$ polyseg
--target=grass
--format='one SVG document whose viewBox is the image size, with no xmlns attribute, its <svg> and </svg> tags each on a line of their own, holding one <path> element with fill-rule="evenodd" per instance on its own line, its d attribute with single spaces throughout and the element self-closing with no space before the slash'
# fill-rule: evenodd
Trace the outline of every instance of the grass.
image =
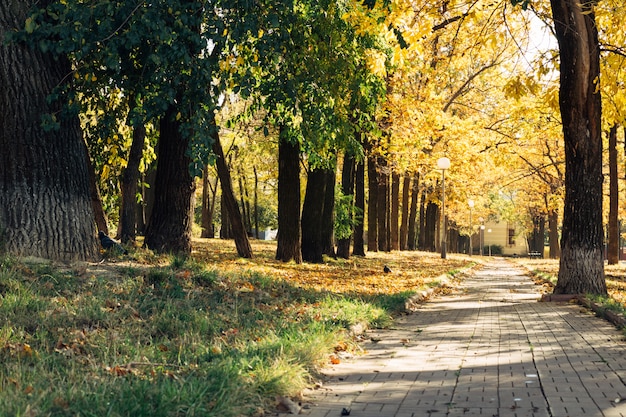
<svg viewBox="0 0 626 417">
<path fill-rule="evenodd" d="M 607 287 L 608 297 L 592 296 L 588 294 L 587 298 L 602 310 L 607 310 L 626 317 L 626 264 L 622 263 L 614 265 L 604 264 L 605 276 Z M 532 259 L 518 258 L 516 261 L 524 266 L 535 276 L 544 281 L 546 286 L 549 287 L 556 285 L 558 275 L 559 261 L 554 259 Z"/>
<path fill-rule="evenodd" d="M 468 266 L 469 260 L 460 257 L 441 260 L 437 255 L 415 252 L 373 253 L 364 258 L 345 260 L 328 259 L 321 265 L 281 263 L 274 260 L 275 243 L 253 242 L 254 259 L 239 259 L 231 242 L 201 239 L 196 242 L 194 254 L 188 258 L 158 256 L 142 250 L 131 251 L 132 257 L 108 258 L 101 264 L 58 265 L 35 259 L 0 258 L 0 416 L 247 416 L 273 408 L 275 395 L 293 396 L 315 381 L 316 371 L 328 364 L 333 351 L 352 344 L 349 328 L 360 323 L 372 327 L 388 327 L 408 297 L 433 285 L 438 276 Z M 393 272 L 385 275 L 382 265 L 389 265 Z"/>
</svg>

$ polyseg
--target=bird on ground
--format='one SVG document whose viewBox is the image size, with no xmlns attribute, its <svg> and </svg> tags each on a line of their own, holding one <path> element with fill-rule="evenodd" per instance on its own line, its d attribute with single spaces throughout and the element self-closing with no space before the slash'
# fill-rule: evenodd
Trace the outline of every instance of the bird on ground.
<svg viewBox="0 0 626 417">
<path fill-rule="evenodd" d="M 386 265 L 385 265 L 383 269 L 384 272 L 386 273 L 390 273 L 392 272 L 390 268 Z"/>
<path fill-rule="evenodd" d="M 123 248 L 120 244 L 111 238 L 102 231 L 99 231 L 98 236 L 99 239 L 102 247 L 107 251 L 113 248 L 123 254 L 128 254 L 127 250 Z"/>
</svg>

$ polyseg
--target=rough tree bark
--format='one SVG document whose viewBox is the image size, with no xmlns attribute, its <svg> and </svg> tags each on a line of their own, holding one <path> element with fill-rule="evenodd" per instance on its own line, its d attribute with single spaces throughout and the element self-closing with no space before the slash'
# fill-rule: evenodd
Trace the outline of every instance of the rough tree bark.
<svg viewBox="0 0 626 417">
<path fill-rule="evenodd" d="M 587 293 L 603 295 L 607 293 L 603 262 L 602 189 L 603 178 L 602 171 L 601 92 L 597 87 L 600 71 L 598 32 L 595 25 L 594 2 L 582 2 L 578 0 L 551 0 L 552 12 L 560 53 L 560 107 L 564 134 L 566 170 L 565 177 L 565 191 L 560 266 L 557 283 L 554 292 L 558 294 L 570 294 Z"/>
<path fill-rule="evenodd" d="M 301 244 L 300 211 L 300 147 L 298 143 L 292 143 L 286 138 L 282 127 L 280 128 L 279 151 L 278 196 L 278 230 L 276 259 L 284 262 L 293 261 L 297 263 L 302 263 Z"/>
<path fill-rule="evenodd" d="M 191 229 L 193 221 L 192 202 L 195 190 L 195 182 L 189 171 L 191 160 L 187 155 L 188 141 L 183 138 L 180 129 L 180 122 L 174 120 L 178 110 L 174 105 L 170 105 L 160 122 L 160 133 L 157 158 L 157 169 L 154 187 L 155 192 L 153 209 L 146 228 L 145 246 L 158 252 L 187 255 L 191 254 Z"/>
<path fill-rule="evenodd" d="M 33 6 L 46 7 L 51 1 L 3 0 L 0 5 L 0 125 L 0 250 L 20 256 L 34 256 L 63 261 L 96 259 L 97 245 L 94 221 L 94 213 L 91 203 L 87 158 L 77 117 L 59 118 L 60 126 L 56 131 L 45 131 L 42 127 L 42 115 L 59 113 L 60 105 L 47 103 L 47 96 L 66 79 L 72 68 L 66 59 L 55 59 L 33 47 L 5 43 L 6 33 L 23 29 L 28 13 Z"/>
</svg>

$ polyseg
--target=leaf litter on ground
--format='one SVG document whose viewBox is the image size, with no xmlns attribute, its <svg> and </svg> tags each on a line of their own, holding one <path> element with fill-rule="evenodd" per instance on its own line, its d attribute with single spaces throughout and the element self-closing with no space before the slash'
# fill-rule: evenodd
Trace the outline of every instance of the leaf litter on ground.
<svg viewBox="0 0 626 417">
<path fill-rule="evenodd" d="M 353 257 L 347 260 L 327 258 L 323 264 L 282 263 L 275 260 L 276 242 L 253 241 L 254 259 L 237 258 L 233 242 L 214 239 L 197 239 L 190 258 L 158 256 L 142 250 L 131 250 L 131 257 L 108 258 L 102 263 L 62 266 L 39 260 L 0 259 L 0 400 L 0 415 L 71 415 L 84 414 L 87 409 L 94 415 L 166 416 L 178 413 L 229 416 L 249 415 L 274 405 L 275 398 L 294 396 L 315 380 L 316 371 L 332 362 L 356 344 L 346 329 L 365 320 L 365 326 L 387 326 L 412 294 L 437 285 L 441 276 L 467 267 L 473 261 L 460 255 L 443 260 L 436 254 L 420 252 L 368 253 L 366 257 Z M 386 264 L 392 272 L 383 272 Z"/>
</svg>

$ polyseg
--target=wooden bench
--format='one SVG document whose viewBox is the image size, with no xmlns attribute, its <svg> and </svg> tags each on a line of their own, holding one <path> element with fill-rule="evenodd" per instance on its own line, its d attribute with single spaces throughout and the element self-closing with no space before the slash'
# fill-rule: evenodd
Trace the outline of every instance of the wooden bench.
<svg viewBox="0 0 626 417">
<path fill-rule="evenodd" d="M 532 251 L 528 253 L 528 257 L 532 259 L 537 259 L 542 258 L 542 254 L 540 252 L 536 251 Z"/>
</svg>

